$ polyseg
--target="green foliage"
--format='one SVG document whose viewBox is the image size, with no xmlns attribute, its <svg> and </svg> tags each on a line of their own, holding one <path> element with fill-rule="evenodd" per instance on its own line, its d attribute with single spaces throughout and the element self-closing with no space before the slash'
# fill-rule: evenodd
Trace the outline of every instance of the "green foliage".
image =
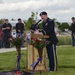
<svg viewBox="0 0 75 75">
<path fill-rule="evenodd" d="M 31 18 L 34 19 L 35 15 L 35 13 L 33 12 L 31 12 Z"/>
<path fill-rule="evenodd" d="M 31 18 L 38 20 L 37 19 L 38 12 L 31 12 Z"/>
<path fill-rule="evenodd" d="M 66 21 L 65 23 L 62 23 L 59 28 L 60 30 L 65 31 L 65 29 L 69 29 L 70 26 L 69 25 Z"/>
<path fill-rule="evenodd" d="M 31 17 L 27 18 L 29 19 L 25 22 L 25 29 L 28 30 L 29 30 L 32 24 L 33 24 L 33 20 L 36 20 L 34 19 L 38 20 L 37 19 L 38 12 L 34 13 L 35 12 L 31 12 Z"/>
<path fill-rule="evenodd" d="M 60 28 L 61 24 L 60 22 L 55 22 L 58 28 Z"/>
<path fill-rule="evenodd" d="M 13 42 L 13 45 L 21 45 L 22 43 L 22 38 L 15 38 Z"/>
<path fill-rule="evenodd" d="M 12 17 L 11 21 L 15 21 L 14 17 L 13 19 Z"/>
<path fill-rule="evenodd" d="M 26 30 L 29 30 L 31 26 L 33 23 L 33 18 L 30 17 L 25 23 L 25 26 Z"/>
<path fill-rule="evenodd" d="M 42 21 L 39 25 L 39 28 L 42 29 L 43 27 L 43 23 Z"/>
<path fill-rule="evenodd" d="M 9 39 L 13 47 L 14 46 L 21 46 L 21 45 L 24 41 L 24 39 L 19 36 L 15 38 L 13 38 L 13 37 Z"/>
<path fill-rule="evenodd" d="M 2 20 L 0 18 L 0 24 L 2 24 Z"/>
<path fill-rule="evenodd" d="M 59 39 L 58 45 L 71 45 L 72 44 L 72 40 L 70 35 L 66 35 L 64 36 L 58 36 L 58 41 Z"/>
<path fill-rule="evenodd" d="M 54 18 L 55 23 L 58 28 L 62 31 L 65 31 L 65 29 L 70 29 L 70 27 L 68 23 L 66 22 L 61 23 Z"/>
</svg>

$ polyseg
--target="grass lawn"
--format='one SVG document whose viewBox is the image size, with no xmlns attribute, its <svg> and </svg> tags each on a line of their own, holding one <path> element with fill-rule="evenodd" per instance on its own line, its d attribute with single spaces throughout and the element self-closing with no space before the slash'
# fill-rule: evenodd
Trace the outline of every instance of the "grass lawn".
<svg viewBox="0 0 75 75">
<path fill-rule="evenodd" d="M 42 75 L 75 75 L 75 47 L 67 46 L 61 46 L 57 47 L 58 63 L 58 71 L 56 72 L 49 72 L 48 74 L 43 72 Z M 8 52 L 6 53 L 0 53 L 0 72 L 3 71 L 8 71 L 16 69 L 16 61 L 17 53 L 15 52 Z M 26 51 L 22 51 L 22 56 L 21 65 L 21 69 L 24 70 L 25 70 L 26 66 L 25 68 L 26 63 L 25 65 L 26 61 Z M 41 75 L 38 73 L 34 74 L 37 75 Z"/>
</svg>

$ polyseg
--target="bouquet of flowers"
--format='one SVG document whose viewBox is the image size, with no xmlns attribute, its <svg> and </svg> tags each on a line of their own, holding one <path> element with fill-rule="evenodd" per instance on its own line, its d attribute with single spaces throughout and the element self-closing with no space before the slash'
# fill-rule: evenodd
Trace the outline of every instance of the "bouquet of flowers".
<svg viewBox="0 0 75 75">
<path fill-rule="evenodd" d="M 20 69 L 20 65 L 21 53 L 21 45 L 23 44 L 24 40 L 20 35 L 19 36 L 15 38 L 11 36 L 9 39 L 12 46 L 15 46 L 18 54 L 17 59 L 17 69 Z"/>
<path fill-rule="evenodd" d="M 13 46 L 21 46 L 24 41 L 24 39 L 19 36 L 15 38 L 13 37 L 9 38 L 10 42 L 12 45 Z"/>
<path fill-rule="evenodd" d="M 37 38 L 33 38 L 32 40 L 31 38 L 31 45 L 32 45 L 38 50 L 39 58 L 42 58 L 43 48 L 47 45 L 49 44 L 49 40 L 48 42 L 47 40 L 43 38 L 41 39 Z"/>
<path fill-rule="evenodd" d="M 35 63 L 34 65 L 34 63 L 30 65 L 33 66 L 33 74 L 35 70 L 35 69 L 39 62 L 42 63 L 42 61 L 43 57 L 42 59 L 43 49 L 44 47 L 49 44 L 49 40 L 48 42 L 47 40 L 43 38 L 41 39 L 37 38 L 33 38 L 32 40 L 31 38 L 31 45 L 32 45 L 37 49 L 39 56 L 39 57 Z"/>
</svg>

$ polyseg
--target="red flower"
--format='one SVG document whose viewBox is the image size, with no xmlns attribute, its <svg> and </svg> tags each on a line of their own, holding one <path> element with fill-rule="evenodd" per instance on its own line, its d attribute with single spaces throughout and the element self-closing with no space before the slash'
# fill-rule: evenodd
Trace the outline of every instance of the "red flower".
<svg viewBox="0 0 75 75">
<path fill-rule="evenodd" d="M 36 39 L 36 41 L 39 45 L 40 44 L 40 40 Z"/>
<path fill-rule="evenodd" d="M 32 40 L 36 41 L 38 39 L 36 38 L 32 38 Z"/>
<path fill-rule="evenodd" d="M 14 42 L 15 39 L 16 38 L 12 38 Z"/>
<path fill-rule="evenodd" d="M 34 46 L 34 44 L 30 44 L 33 46 Z"/>
<path fill-rule="evenodd" d="M 33 45 L 34 47 L 34 44 Z"/>
<path fill-rule="evenodd" d="M 18 38 L 20 38 L 20 35 L 18 35 Z"/>
<path fill-rule="evenodd" d="M 26 42 L 25 39 L 24 42 Z"/>
</svg>

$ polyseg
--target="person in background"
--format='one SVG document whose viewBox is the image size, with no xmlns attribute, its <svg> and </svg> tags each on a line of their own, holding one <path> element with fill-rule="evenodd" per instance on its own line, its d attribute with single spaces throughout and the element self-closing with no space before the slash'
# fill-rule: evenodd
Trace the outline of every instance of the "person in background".
<svg viewBox="0 0 75 75">
<path fill-rule="evenodd" d="M 46 39 L 49 41 L 51 42 L 46 46 L 46 47 L 49 60 L 49 71 L 57 71 L 57 58 L 56 49 L 56 45 L 58 41 L 57 36 L 56 38 L 55 29 L 54 31 L 55 24 L 53 20 L 48 17 L 47 12 L 42 12 L 41 11 L 40 16 L 43 21 L 43 32 L 42 30 L 43 35 L 46 35 L 50 37 Z M 54 47 L 55 45 L 55 49 Z"/>
<path fill-rule="evenodd" d="M 58 30 L 55 26 L 54 29 L 56 36 L 59 36 Z M 54 48 L 56 52 L 56 47 L 57 43 L 54 43 Z"/>
<path fill-rule="evenodd" d="M 12 25 L 10 24 L 8 19 L 5 19 L 5 22 L 2 27 L 3 34 L 4 44 L 5 48 L 10 48 L 10 43 L 9 39 L 11 35 Z"/>
<path fill-rule="evenodd" d="M 24 32 L 25 28 L 24 30 L 24 24 L 23 24 L 21 19 L 19 17 L 18 22 L 16 25 L 16 37 L 20 36 L 20 37 L 24 38 Z M 24 43 L 20 46 L 23 47 L 24 47 Z"/>
<path fill-rule="evenodd" d="M 22 36 L 24 32 L 24 24 L 23 24 L 21 19 L 19 17 L 18 22 L 16 25 L 16 36 Z"/>
<path fill-rule="evenodd" d="M 71 29 L 72 41 L 72 46 L 75 46 L 75 18 L 73 16 L 72 19 Z"/>
<path fill-rule="evenodd" d="M 1 48 L 4 48 L 4 43 L 3 32 L 2 27 L 4 23 L 5 25 L 5 19 L 2 19 L 1 29 L 2 33 L 1 45 Z"/>
<path fill-rule="evenodd" d="M 2 46 L 2 28 L 0 24 L 0 49 Z"/>
<path fill-rule="evenodd" d="M 39 29 L 39 25 L 37 25 L 36 20 L 33 20 L 33 23 L 30 28 L 31 32 L 33 33 L 37 30 Z"/>
</svg>

